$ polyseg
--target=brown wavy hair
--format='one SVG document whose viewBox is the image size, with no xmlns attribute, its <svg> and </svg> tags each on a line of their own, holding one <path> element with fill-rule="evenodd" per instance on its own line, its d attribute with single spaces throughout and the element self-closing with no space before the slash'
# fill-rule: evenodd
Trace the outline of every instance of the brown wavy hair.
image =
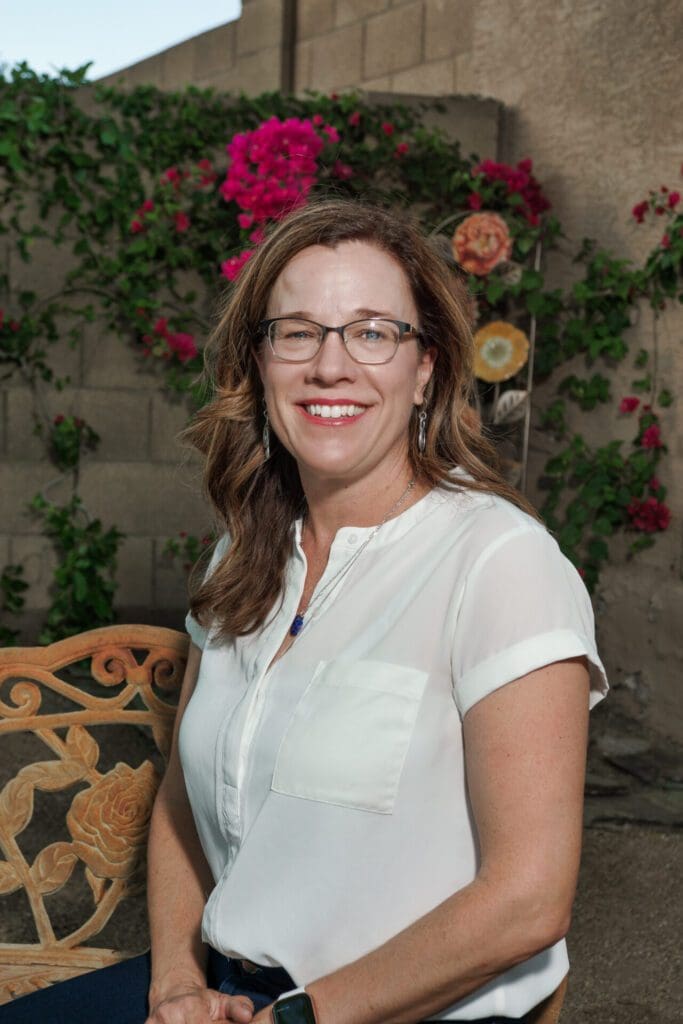
<svg viewBox="0 0 683 1024">
<path fill-rule="evenodd" d="M 418 453 L 416 413 L 410 421 L 409 454 L 414 473 L 429 486 L 461 487 L 500 495 L 536 517 L 531 505 L 498 473 L 496 453 L 480 429 L 470 405 L 473 384 L 471 322 L 472 302 L 462 278 L 439 254 L 414 220 L 403 214 L 351 200 L 335 199 L 309 203 L 275 226 L 244 267 L 238 281 L 227 296 L 205 354 L 204 383 L 214 395 L 181 435 L 205 457 L 203 487 L 216 515 L 220 532 L 228 530 L 230 547 L 209 578 L 203 580 L 205 564 L 198 565 L 191 579 L 190 611 L 201 623 L 216 621 L 221 638 L 248 634 L 263 624 L 282 592 L 285 567 L 292 548 L 293 522 L 305 510 L 305 499 L 295 460 L 271 432 L 271 456 L 266 461 L 262 442 L 264 394 L 254 353 L 262 341 L 256 326 L 264 317 L 272 287 L 287 263 L 298 253 L 314 244 L 333 248 L 344 241 L 366 241 L 396 259 L 407 276 L 416 305 L 424 344 L 438 350 L 433 373 L 425 394 L 425 407 L 429 413 L 425 453 Z M 472 479 L 454 481 L 450 474 L 456 464 L 465 469 Z"/>
</svg>

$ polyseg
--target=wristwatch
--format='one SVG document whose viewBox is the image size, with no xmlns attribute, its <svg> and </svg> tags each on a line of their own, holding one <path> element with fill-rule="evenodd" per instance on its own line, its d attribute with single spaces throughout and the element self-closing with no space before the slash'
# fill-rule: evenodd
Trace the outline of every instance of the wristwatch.
<svg viewBox="0 0 683 1024">
<path fill-rule="evenodd" d="M 272 1005 L 272 1016 L 274 1024 L 316 1024 L 316 1019 L 312 999 L 302 988 L 283 995 Z"/>
</svg>

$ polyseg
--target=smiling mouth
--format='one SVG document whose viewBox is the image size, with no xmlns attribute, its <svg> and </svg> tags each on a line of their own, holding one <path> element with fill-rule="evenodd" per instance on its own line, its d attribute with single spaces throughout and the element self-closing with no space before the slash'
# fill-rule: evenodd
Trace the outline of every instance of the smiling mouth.
<svg viewBox="0 0 683 1024">
<path fill-rule="evenodd" d="M 336 419 L 357 417 L 365 411 L 366 407 L 354 404 L 340 404 L 336 405 L 326 404 L 302 404 L 301 407 L 309 416 L 326 419 Z"/>
</svg>

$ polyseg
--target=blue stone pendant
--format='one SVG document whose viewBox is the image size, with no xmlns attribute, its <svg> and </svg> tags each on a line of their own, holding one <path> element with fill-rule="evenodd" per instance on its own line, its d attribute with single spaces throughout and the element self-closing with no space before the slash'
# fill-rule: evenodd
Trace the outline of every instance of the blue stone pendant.
<svg viewBox="0 0 683 1024">
<path fill-rule="evenodd" d="M 304 623 L 304 616 L 301 614 L 297 614 L 293 620 L 289 631 L 290 635 L 294 636 L 294 637 L 298 635 L 303 627 Z"/>
</svg>

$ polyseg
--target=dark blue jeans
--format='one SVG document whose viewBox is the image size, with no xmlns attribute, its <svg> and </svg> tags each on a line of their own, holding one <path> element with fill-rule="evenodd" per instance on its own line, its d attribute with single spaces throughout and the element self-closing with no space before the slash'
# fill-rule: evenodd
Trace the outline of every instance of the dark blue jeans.
<svg viewBox="0 0 683 1024">
<path fill-rule="evenodd" d="M 150 980 L 150 959 L 148 953 L 111 966 L 91 972 L 15 1000 L 0 1007 L 0 1024 L 143 1024 L 148 1014 L 147 996 Z M 283 992 L 295 988 L 296 984 L 283 968 L 262 968 L 254 973 L 245 971 L 239 961 L 228 959 L 210 949 L 207 976 L 208 986 L 232 995 L 246 995 L 252 1000 L 257 1011 L 270 1004 Z M 477 1024 L 516 1024 L 512 1018 L 492 1017 L 478 1020 Z"/>
</svg>

